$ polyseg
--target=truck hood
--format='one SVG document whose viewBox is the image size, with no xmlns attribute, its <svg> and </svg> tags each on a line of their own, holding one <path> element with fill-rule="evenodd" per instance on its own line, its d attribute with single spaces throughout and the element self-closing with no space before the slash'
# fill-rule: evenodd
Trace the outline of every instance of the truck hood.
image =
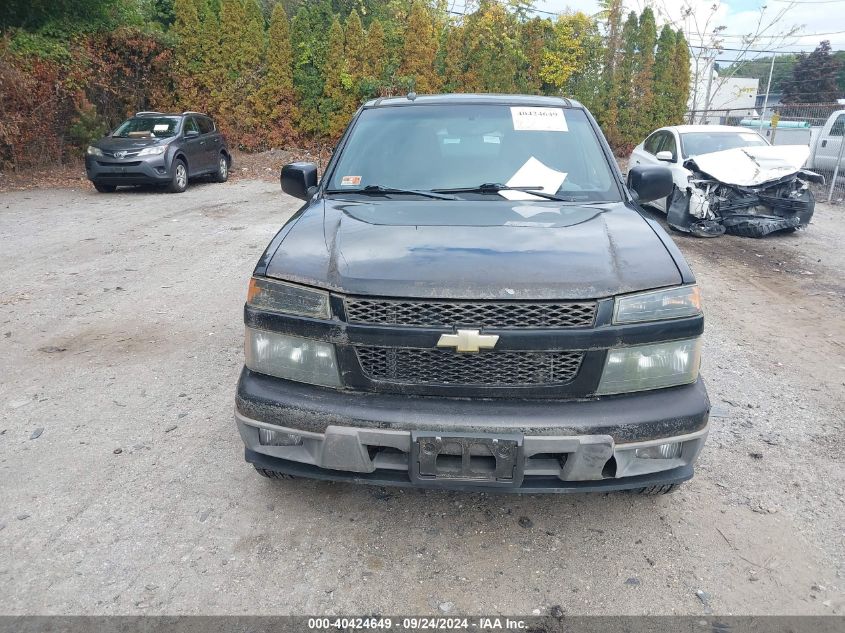
<svg viewBox="0 0 845 633">
<path fill-rule="evenodd" d="M 423 298 L 476 299 L 586 299 L 679 284 L 682 280 L 678 267 L 653 228 L 634 210 L 621 203 L 579 206 L 550 202 L 506 201 L 377 200 L 360 202 L 318 198 L 291 223 L 266 268 L 268 276 L 351 294 Z"/>
</svg>

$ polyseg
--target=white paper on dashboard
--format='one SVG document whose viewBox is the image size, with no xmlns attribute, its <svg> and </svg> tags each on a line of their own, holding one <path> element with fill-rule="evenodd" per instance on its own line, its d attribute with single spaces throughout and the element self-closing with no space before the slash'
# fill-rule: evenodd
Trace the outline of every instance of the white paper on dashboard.
<svg viewBox="0 0 845 633">
<path fill-rule="evenodd" d="M 567 173 L 557 171 L 548 167 L 532 156 L 526 162 L 505 184 L 512 187 L 521 186 L 539 186 L 543 192 L 553 194 L 557 192 L 565 180 Z M 503 190 L 498 194 L 510 200 L 542 200 L 542 198 L 532 195 L 528 192 Z"/>
</svg>

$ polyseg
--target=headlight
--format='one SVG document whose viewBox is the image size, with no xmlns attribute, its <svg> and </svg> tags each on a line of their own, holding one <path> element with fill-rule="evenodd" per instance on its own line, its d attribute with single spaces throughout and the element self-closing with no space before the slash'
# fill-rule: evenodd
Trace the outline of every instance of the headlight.
<svg viewBox="0 0 845 633">
<path fill-rule="evenodd" d="M 701 338 L 614 349 L 609 350 L 600 383 L 596 393 L 601 395 L 631 392 L 654 389 L 692 383 L 697 379 L 700 364 Z"/>
<path fill-rule="evenodd" d="M 687 285 L 668 289 L 635 294 L 616 298 L 613 322 L 618 324 L 680 318 L 701 315 L 701 300 L 698 285 Z"/>
<path fill-rule="evenodd" d="M 156 146 L 146 147 L 142 149 L 138 154 L 138 156 L 154 155 L 158 155 L 162 154 L 166 151 L 167 147 L 166 145 L 164 146 Z"/>
<path fill-rule="evenodd" d="M 96 156 L 103 156 L 103 152 L 100 148 L 92 146 L 88 146 L 87 150 L 87 154 L 89 155 Z"/>
<path fill-rule="evenodd" d="M 336 361 L 334 345 L 319 341 L 246 327 L 245 337 L 245 364 L 252 371 L 294 381 L 332 387 L 340 387 L 341 383 Z"/>
<path fill-rule="evenodd" d="M 331 313 L 329 302 L 329 296 L 327 292 L 319 291 L 292 284 L 261 278 L 254 277 L 250 280 L 247 300 L 247 304 L 253 307 L 270 311 L 321 318 L 331 318 Z"/>
</svg>

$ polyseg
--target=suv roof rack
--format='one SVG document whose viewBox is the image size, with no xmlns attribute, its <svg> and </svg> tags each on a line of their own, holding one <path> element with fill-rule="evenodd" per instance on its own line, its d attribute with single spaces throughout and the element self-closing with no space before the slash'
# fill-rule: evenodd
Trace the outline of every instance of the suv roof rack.
<svg viewBox="0 0 845 633">
<path fill-rule="evenodd" d="M 186 115 L 197 115 L 206 116 L 204 113 L 195 111 L 186 111 L 181 114 Z"/>
<path fill-rule="evenodd" d="M 141 111 L 135 113 L 135 116 L 150 115 L 160 115 L 164 113 L 157 111 Z"/>
</svg>

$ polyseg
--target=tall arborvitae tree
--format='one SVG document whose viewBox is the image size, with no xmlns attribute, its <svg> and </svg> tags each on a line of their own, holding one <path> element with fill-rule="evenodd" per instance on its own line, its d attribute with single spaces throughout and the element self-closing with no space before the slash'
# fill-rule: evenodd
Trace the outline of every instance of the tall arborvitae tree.
<svg viewBox="0 0 845 633">
<path fill-rule="evenodd" d="M 385 36 L 384 29 L 380 20 L 376 18 L 371 22 L 367 32 L 365 52 L 365 60 L 364 75 L 379 82 L 384 79 L 385 66 L 387 53 L 385 43 Z"/>
<path fill-rule="evenodd" d="M 657 38 L 656 25 L 654 14 L 650 7 L 645 7 L 640 15 L 637 37 L 637 51 L 633 84 L 633 96 L 637 112 L 636 122 L 634 132 L 636 139 L 642 139 L 654 129 L 655 121 L 654 77 L 655 47 Z"/>
<path fill-rule="evenodd" d="M 178 93 L 177 103 L 185 109 L 192 109 L 197 107 L 196 102 L 201 91 L 199 79 L 202 75 L 202 52 L 201 25 L 198 8 L 198 3 L 203 0 L 175 0 L 173 8 L 175 16 L 174 24 L 172 30 L 175 40 L 173 73 Z"/>
<path fill-rule="evenodd" d="M 272 147 L 283 147 L 295 138 L 294 122 L 298 117 L 293 86 L 291 41 L 290 40 L 289 23 L 284 7 L 280 4 L 276 4 L 272 11 L 268 35 L 268 44 L 266 58 L 266 71 L 260 86 L 253 99 L 254 108 L 265 131 L 266 144 Z"/>
<path fill-rule="evenodd" d="M 535 16 L 521 24 L 519 29 L 520 43 L 520 54 L 521 58 L 517 78 L 517 85 L 519 92 L 527 94 L 543 94 L 543 82 L 540 75 L 546 43 L 551 36 L 553 28 L 551 20 Z"/>
<path fill-rule="evenodd" d="M 486 92 L 507 93 L 516 92 L 516 78 L 520 63 L 518 25 L 515 15 L 507 10 L 498 2 L 491 0 L 481 0 L 478 10 L 465 18 L 464 35 L 464 49 L 466 69 L 463 89 L 472 92 Z"/>
<path fill-rule="evenodd" d="M 840 60 L 831 55 L 830 41 L 824 40 L 810 55 L 800 54 L 798 60 L 793 69 L 792 77 L 784 81 L 782 85 L 783 93 L 782 102 L 787 104 L 798 103 L 832 103 L 842 96 L 839 90 L 837 80 L 841 65 Z"/>
<path fill-rule="evenodd" d="M 600 100 L 601 105 L 595 113 L 612 147 L 621 145 L 619 125 L 620 75 L 620 65 L 622 58 L 622 32 L 623 0 L 604 0 L 601 4 L 603 8 L 602 15 L 605 22 L 606 35 L 604 53 L 602 63 L 602 84 Z"/>
<path fill-rule="evenodd" d="M 654 67 L 654 99 L 653 122 L 654 127 L 681 123 L 672 119 L 673 112 L 672 103 L 674 97 L 674 75 L 672 67 L 675 51 L 675 33 L 669 25 L 664 25 L 658 39 Z"/>
<path fill-rule="evenodd" d="M 324 131 L 330 138 L 334 139 L 339 137 L 348 121 L 344 112 L 344 105 L 346 98 L 346 91 L 344 83 L 348 75 L 344 47 L 344 32 L 339 20 L 335 18 L 330 27 L 328 38 L 328 49 L 324 67 L 325 71 L 323 97 L 321 109 L 325 117 L 325 124 Z"/>
<path fill-rule="evenodd" d="M 638 19 L 636 13 L 631 11 L 624 24 L 622 30 L 621 58 L 618 65 L 618 86 L 617 99 L 619 115 L 618 137 L 615 144 L 616 148 L 625 152 L 629 146 L 638 143 L 636 126 L 638 119 L 637 106 L 634 100 L 633 83 L 636 67 L 636 59 L 638 39 Z"/>
<path fill-rule="evenodd" d="M 690 91 L 691 78 L 690 73 L 690 53 L 688 44 L 682 30 L 679 29 L 675 34 L 675 41 L 672 62 L 672 98 L 669 102 L 672 107 L 669 118 L 670 122 L 682 123 L 686 112 Z"/>
<path fill-rule="evenodd" d="M 318 0 L 300 4 L 291 24 L 291 44 L 293 56 L 293 75 L 296 98 L 299 108 L 298 129 L 305 134 L 320 134 L 324 132 L 325 120 L 320 108 L 324 87 L 323 68 L 325 63 L 327 46 L 327 33 L 332 21 L 331 4 L 325 0 Z"/>
<path fill-rule="evenodd" d="M 357 11 L 353 9 L 350 13 L 346 21 L 345 28 L 345 46 L 347 65 L 347 69 L 352 79 L 357 83 L 365 75 L 365 67 L 367 62 L 366 55 L 366 47 L 365 34 L 361 20 Z"/>
<path fill-rule="evenodd" d="M 443 66 L 442 70 L 444 82 L 442 88 L 445 92 L 458 92 L 465 91 L 464 85 L 465 61 L 464 38 L 465 26 L 454 23 L 447 27 L 444 40 Z"/>
<path fill-rule="evenodd" d="M 440 79 L 436 71 L 435 63 L 437 54 L 437 37 L 434 31 L 433 19 L 425 5 L 419 0 L 415 0 L 408 18 L 398 75 L 410 82 L 412 89 L 418 93 L 433 93 L 439 91 Z"/>
<path fill-rule="evenodd" d="M 215 0 L 195 0 L 199 6 L 202 71 L 198 78 L 201 90 L 198 101 L 192 108 L 216 111 L 216 105 L 212 97 L 223 75 L 223 68 L 219 57 L 220 53 L 220 40 L 219 3 Z"/>
</svg>

